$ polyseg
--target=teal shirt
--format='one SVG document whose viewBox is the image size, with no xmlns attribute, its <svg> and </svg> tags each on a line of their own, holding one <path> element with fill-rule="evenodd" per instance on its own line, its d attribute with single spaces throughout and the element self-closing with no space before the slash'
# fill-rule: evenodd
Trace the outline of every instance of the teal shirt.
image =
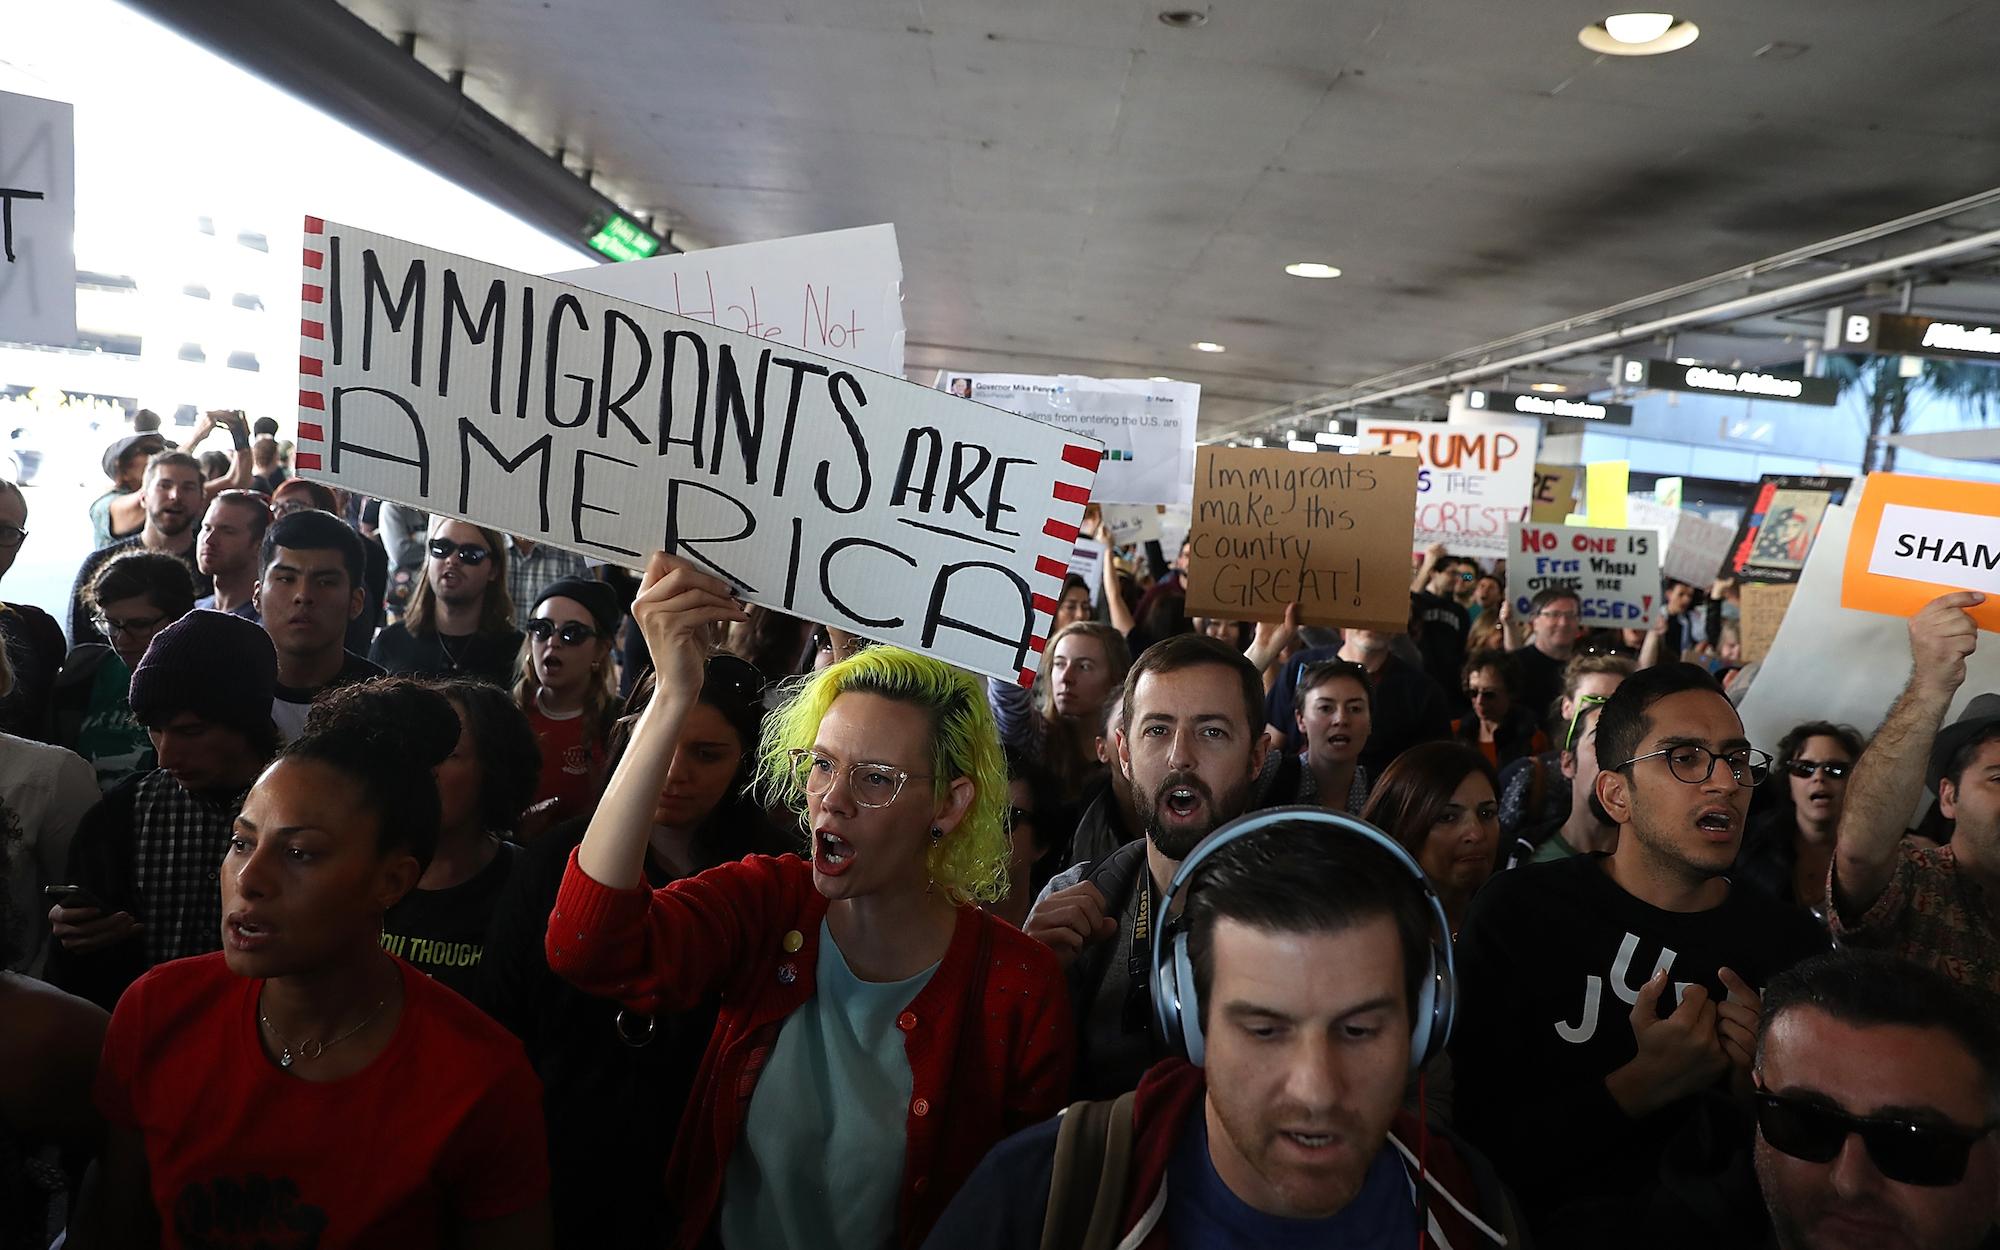
<svg viewBox="0 0 2000 1250">
<path fill-rule="evenodd" d="M 1554 862 L 1574 857 L 1578 854 L 1561 836 L 1559 831 L 1551 834 L 1533 853 L 1530 863 Z"/>
<path fill-rule="evenodd" d="M 128 704 L 131 671 L 116 653 L 105 655 L 93 678 L 88 704 L 79 728 L 74 750 L 92 764 L 101 790 L 108 791 L 133 773 L 152 767 L 152 743 L 146 730 L 138 724 Z"/>
<path fill-rule="evenodd" d="M 791 1247 L 837 1250 L 880 1250 L 894 1244 L 906 1144 L 906 1114 L 912 1095 L 912 1076 L 897 1019 L 936 971 L 936 965 L 909 979 L 888 983 L 861 982 L 849 969 L 824 920 L 821 925 L 814 996 L 785 1021 L 751 1098 L 744 1132 L 727 1166 L 718 1228 L 726 1250 L 781 1250 Z"/>
</svg>

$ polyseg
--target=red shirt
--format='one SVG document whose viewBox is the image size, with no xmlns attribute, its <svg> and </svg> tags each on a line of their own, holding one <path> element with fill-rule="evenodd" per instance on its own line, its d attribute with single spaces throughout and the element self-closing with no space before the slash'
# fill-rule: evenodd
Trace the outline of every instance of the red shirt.
<svg viewBox="0 0 2000 1250">
<path fill-rule="evenodd" d="M 659 889 L 610 890 L 578 868 L 573 853 L 546 933 L 549 967 L 585 991 L 647 1014 L 688 1010 L 717 995 L 722 1005 L 668 1164 L 667 1191 L 678 1196 L 681 1220 L 668 1245 L 697 1247 L 717 1215 L 727 1163 L 743 1128 L 757 1078 L 785 1019 L 813 995 L 820 929 L 828 901 L 814 888 L 810 864 L 795 856 L 752 856 Z M 898 1019 L 913 1080 L 897 1224 L 897 1245 L 916 1248 L 989 1148 L 1014 1131 L 1047 1118 L 1065 1106 L 1074 1054 L 1074 1032 L 1066 983 L 1053 951 L 976 907 L 960 907 L 954 935 L 938 969 Z"/>
<path fill-rule="evenodd" d="M 552 718 L 537 706 L 528 715 L 540 749 L 542 763 L 535 804 L 553 797 L 559 799 L 552 820 L 562 820 L 591 812 L 601 794 L 605 756 L 603 743 L 586 744 L 587 716 L 581 713 L 565 719 Z"/>
<path fill-rule="evenodd" d="M 110 1124 L 138 1130 L 143 1138 L 164 1249 L 221 1245 L 414 1248 L 444 1246 L 449 1222 L 489 1219 L 523 1211 L 547 1196 L 548 1178 L 540 1089 L 518 1041 L 462 999 L 401 960 L 405 1001 L 395 1037 L 367 1069 L 342 1080 L 315 1084 L 284 1073 L 262 1050 L 256 1011 L 262 981 L 233 975 L 220 952 L 158 965 L 125 991 L 109 1024 L 94 1099 Z"/>
</svg>

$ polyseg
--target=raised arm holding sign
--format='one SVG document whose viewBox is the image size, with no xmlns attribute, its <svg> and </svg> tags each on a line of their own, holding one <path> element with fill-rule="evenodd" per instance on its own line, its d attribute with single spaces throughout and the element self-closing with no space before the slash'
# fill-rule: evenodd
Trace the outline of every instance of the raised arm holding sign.
<svg viewBox="0 0 2000 1250">
<path fill-rule="evenodd" d="M 638 564 L 659 548 L 730 584 L 743 599 L 926 652 L 987 675 L 1028 681 L 1051 619 L 1102 449 L 1091 440 L 805 351 L 380 235 L 308 218 L 305 242 L 298 468 L 308 477 L 612 561 Z"/>
</svg>

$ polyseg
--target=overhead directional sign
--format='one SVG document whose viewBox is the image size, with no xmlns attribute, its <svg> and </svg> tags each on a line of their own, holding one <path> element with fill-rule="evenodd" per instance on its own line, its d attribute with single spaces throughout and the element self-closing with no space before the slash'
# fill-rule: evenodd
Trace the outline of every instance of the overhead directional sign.
<svg viewBox="0 0 2000 1250">
<path fill-rule="evenodd" d="M 2000 361 L 2000 325 L 1900 313 L 1850 313 L 1839 308 L 1829 311 L 1824 347 L 1829 350 Z"/>
<path fill-rule="evenodd" d="M 1840 393 L 1837 380 L 1755 370 L 1736 370 L 1698 363 L 1691 364 L 1642 358 L 1625 358 L 1617 380 L 1626 386 L 1709 394 L 1731 395 L 1768 401 L 1833 407 Z"/>
<path fill-rule="evenodd" d="M 1631 425 L 1633 417 L 1633 407 L 1626 404 L 1600 402 L 1545 394 L 1473 389 L 1466 392 L 1466 405 L 1468 409 L 1505 412 L 1531 416 L 1569 418 L 1609 424 Z"/>
</svg>

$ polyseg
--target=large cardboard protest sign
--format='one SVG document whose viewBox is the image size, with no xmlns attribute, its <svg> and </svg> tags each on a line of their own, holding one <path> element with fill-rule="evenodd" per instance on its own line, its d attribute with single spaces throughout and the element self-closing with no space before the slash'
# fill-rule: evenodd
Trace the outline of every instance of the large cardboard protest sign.
<svg viewBox="0 0 2000 1250">
<path fill-rule="evenodd" d="M 1209 446 L 1197 456 L 1186 606 L 1188 614 L 1239 620 L 1280 620 L 1290 603 L 1299 603 L 1301 624 L 1358 626 L 1401 632 L 1407 628 L 1409 605 L 1408 537 L 1416 499 L 1418 466 L 1411 457 L 1357 456 Z"/>
<path fill-rule="evenodd" d="M 75 192 L 73 106 L 32 96 L 0 93 L 0 341 L 69 348 L 76 341 L 74 236 Z"/>
<path fill-rule="evenodd" d="M 1630 495 L 1627 501 L 1627 520 L 1632 527 L 1659 531 L 1664 550 L 1660 567 L 1664 576 L 1705 589 L 1715 580 L 1729 554 L 1734 531 L 1731 527 L 1678 507 L 1666 505 L 1641 495 Z"/>
<path fill-rule="evenodd" d="M 1747 664 L 1761 661 L 1768 656 L 1797 591 L 1797 583 L 1745 583 L 1739 589 L 1739 612 L 1738 624 L 1742 663 Z"/>
<path fill-rule="evenodd" d="M 901 303 L 902 268 L 893 225 L 870 226 L 696 251 L 554 273 L 555 280 L 895 376 L 904 374 L 905 331 Z"/>
<path fill-rule="evenodd" d="M 1143 379 L 1101 379 L 1070 375 L 1053 376 L 947 373 L 942 380 L 950 393 L 1093 438 L 1106 448 L 1092 497 L 1102 504 L 1187 504 L 1191 500 L 1200 387 L 1192 383 Z"/>
<path fill-rule="evenodd" d="M 1842 501 L 1852 480 L 1844 477 L 1804 477 L 1767 475 L 1760 480 L 1756 499 L 1744 518 L 1734 539 L 1723 573 L 1743 582 L 1796 583 L 1827 506 Z"/>
<path fill-rule="evenodd" d="M 1865 479 L 1844 569 L 1841 602 L 1846 607 L 1909 618 L 1935 597 L 1956 590 L 1982 591 L 1990 598 L 1970 612 L 1985 630 L 2000 632 L 2000 485 L 1894 474 L 1873 474 Z"/>
<path fill-rule="evenodd" d="M 1530 519 L 1538 522 L 1561 523 L 1575 510 L 1575 492 L 1580 470 L 1576 467 L 1535 464 L 1534 469 L 1534 489 L 1532 497 Z"/>
<path fill-rule="evenodd" d="M 1416 552 L 1441 541 L 1453 555 L 1504 556 L 1508 549 L 1508 525 L 1527 518 L 1536 487 L 1535 464 L 1540 425 L 1535 420 L 1489 415 L 1472 425 L 1365 419 L 1357 422 L 1357 435 L 1363 450 L 1378 448 L 1414 450 L 1420 462 L 1413 542 Z"/>
<path fill-rule="evenodd" d="M 1579 596 L 1582 623 L 1587 627 L 1650 628 L 1657 616 L 1660 583 L 1658 534 L 1649 530 L 1600 528 L 1531 522 L 1517 522 L 1509 528 L 1507 588 L 1516 615 L 1526 620 L 1534 596 L 1542 590 L 1559 587 L 1574 590 Z"/>
<path fill-rule="evenodd" d="M 930 653 L 988 675 L 1028 681 L 1049 625 L 1100 454 L 1095 443 L 1029 420 L 983 410 L 933 390 L 708 324 L 361 230 L 308 218 L 304 246 L 297 467 L 308 477 L 611 561 L 639 564 L 656 548 L 680 555 L 730 581 L 749 601 Z"/>
</svg>

